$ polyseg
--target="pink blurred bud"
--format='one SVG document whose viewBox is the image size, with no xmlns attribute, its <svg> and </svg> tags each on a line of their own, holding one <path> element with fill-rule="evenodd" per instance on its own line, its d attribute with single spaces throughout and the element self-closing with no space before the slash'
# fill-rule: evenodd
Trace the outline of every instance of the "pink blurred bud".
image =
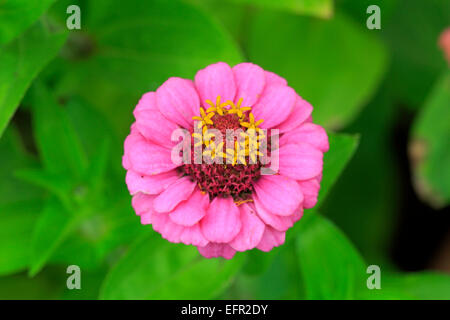
<svg viewBox="0 0 450 320">
<path fill-rule="evenodd" d="M 450 27 L 448 27 L 442 32 L 439 38 L 439 46 L 443 49 L 445 57 L 449 65 L 450 65 Z"/>
</svg>

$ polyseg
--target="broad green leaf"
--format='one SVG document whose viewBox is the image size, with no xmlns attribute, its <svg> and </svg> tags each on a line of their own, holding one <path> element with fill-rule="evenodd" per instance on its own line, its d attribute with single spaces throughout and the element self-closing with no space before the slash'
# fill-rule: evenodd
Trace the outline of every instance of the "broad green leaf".
<svg viewBox="0 0 450 320">
<path fill-rule="evenodd" d="M 433 84 L 442 72 L 447 68 L 444 55 L 438 45 L 439 34 L 449 26 L 450 16 L 450 2 L 446 0 L 431 0 L 427 1 L 417 0 L 397 0 L 397 5 L 387 24 L 382 24 L 382 33 L 391 50 L 392 54 L 392 71 L 389 75 L 395 96 L 408 107 L 417 108 L 422 105 Z M 382 21 L 384 12 L 382 11 Z"/>
<path fill-rule="evenodd" d="M 340 134 L 328 133 L 330 147 L 328 152 L 324 156 L 323 172 L 320 191 L 319 192 L 318 202 L 314 208 L 305 211 L 305 215 L 311 214 L 311 213 L 316 211 L 317 207 L 321 206 L 324 200 L 343 171 L 355 152 L 359 142 L 359 135 Z M 296 223 L 293 228 L 288 231 L 287 236 L 287 241 L 290 241 L 300 232 L 302 221 L 301 219 L 300 222 Z"/>
<path fill-rule="evenodd" d="M 224 61 L 234 65 L 242 60 L 240 51 L 231 38 L 213 19 L 191 4 L 178 1 L 101 0 L 90 2 L 85 10 L 87 14 L 81 31 L 73 34 L 74 49 L 69 52 L 77 52 L 77 47 L 93 48 L 81 57 L 73 57 L 66 55 L 68 60 L 79 59 L 75 63 L 71 62 L 65 65 L 69 70 L 57 89 L 62 94 L 79 93 L 93 105 L 100 108 L 123 137 L 129 131 L 129 127 L 132 122 L 132 111 L 141 95 L 146 92 L 154 90 L 170 77 L 175 76 L 193 79 L 196 71 L 218 61 Z"/>
<path fill-rule="evenodd" d="M 98 269 L 102 263 L 102 258 L 99 254 L 94 242 L 84 236 L 79 227 L 77 229 L 72 231 L 58 246 L 48 260 L 46 264 L 66 265 L 78 265 L 82 271 L 90 271 Z M 83 221 L 80 225 L 84 223 Z"/>
<path fill-rule="evenodd" d="M 361 256 L 351 243 L 341 231 L 325 218 L 315 213 L 306 213 L 304 217 L 299 221 L 300 226 L 296 241 L 297 245 L 297 255 L 304 284 L 307 299 L 350 299 L 355 298 L 355 292 L 366 285 L 366 266 Z"/>
<path fill-rule="evenodd" d="M 37 188 L 33 187 L 28 184 L 21 181 L 14 176 L 14 171 L 20 168 L 27 167 L 35 167 L 38 162 L 24 150 L 20 136 L 15 127 L 11 126 L 0 140 L 0 167 L 0 204 L 6 204 L 28 200 L 40 198 L 42 197 L 42 192 Z M 20 193 L 16 191 L 20 189 Z"/>
<path fill-rule="evenodd" d="M 290 11 L 297 14 L 302 14 L 316 16 L 324 18 L 328 18 L 332 16 L 333 12 L 333 0 L 228 0 L 237 3 L 246 4 L 250 4 L 258 6 L 276 9 L 281 9 L 285 10 Z"/>
<path fill-rule="evenodd" d="M 59 223 L 53 223 L 61 228 L 53 231 L 60 234 L 60 240 L 54 235 L 51 252 L 46 252 L 43 261 L 36 262 L 36 270 L 46 263 L 75 263 L 86 269 L 92 269 L 101 265 L 103 259 L 119 246 L 130 242 L 138 235 L 142 228 L 130 205 L 129 195 L 124 184 L 123 169 L 120 170 L 120 176 L 110 170 L 112 162 L 120 164 L 122 145 L 115 140 L 114 158 L 110 156 L 111 137 L 113 136 L 104 117 L 98 114 L 82 101 L 71 99 L 66 102 L 64 107 L 57 105 L 46 88 L 38 84 L 33 89 L 35 134 L 45 169 L 24 169 L 17 171 L 16 175 L 26 181 L 44 188 L 56 195 L 66 211 L 63 215 L 56 215 L 52 212 L 50 217 L 40 217 L 51 221 L 55 219 L 67 219 Z M 83 153 L 86 147 L 89 158 Z"/>
<path fill-rule="evenodd" d="M 402 176 L 392 142 L 394 122 L 399 119 L 386 82 L 371 103 L 367 105 L 352 125 L 345 129 L 348 132 L 360 134 L 358 149 L 320 206 L 320 212 L 326 216 L 330 217 L 363 253 L 368 262 L 384 265 L 390 258 L 387 248 L 396 224 L 395 216 L 399 213 L 399 205 Z"/>
<path fill-rule="evenodd" d="M 439 80 L 430 94 L 423 108 L 417 117 L 413 126 L 410 144 L 410 155 L 414 176 L 414 180 L 416 191 L 426 200 L 434 206 L 438 207 L 442 207 L 450 203 L 450 166 L 449 168 L 450 159 L 450 72 L 446 72 Z"/>
<path fill-rule="evenodd" d="M 243 268 L 243 273 L 250 275 L 256 275 L 260 274 L 264 272 L 269 268 L 273 261 L 278 251 L 274 250 L 269 252 L 265 252 L 255 249 L 247 252 L 247 257 L 246 262 Z"/>
<path fill-rule="evenodd" d="M 80 216 L 76 217 L 67 212 L 65 208 L 57 201 L 53 199 L 50 199 L 38 219 L 32 235 L 31 250 L 31 257 L 29 274 L 33 276 L 39 272 L 57 248 L 63 242 L 78 223 Z"/>
<path fill-rule="evenodd" d="M 21 300 L 52 299 L 58 299 L 58 297 L 66 287 L 66 283 L 67 275 L 64 270 L 55 268 L 49 268 L 35 277 L 31 278 L 26 274 L 24 273 L 17 274 L 6 277 L 0 277 L 0 300 L 14 300 L 16 299 Z"/>
<path fill-rule="evenodd" d="M 67 114 L 63 108 L 56 103 L 55 99 L 44 85 L 38 83 L 33 88 L 33 125 L 34 133 L 41 159 L 46 170 L 53 173 L 60 174 L 69 174 L 73 177 L 80 178 L 87 166 L 87 160 L 78 137 L 73 127 L 70 123 Z"/>
<path fill-rule="evenodd" d="M 359 298 L 364 299 L 380 299 L 385 300 L 389 299 L 438 300 L 450 300 L 450 276 L 446 274 L 442 274 L 435 272 L 407 273 L 405 274 L 389 274 L 385 275 L 381 269 L 380 285 L 382 289 L 374 289 L 370 290 L 366 289 L 359 292 Z"/>
<path fill-rule="evenodd" d="M 323 176 L 317 205 L 320 205 L 344 169 L 356 150 L 359 143 L 359 136 L 357 135 L 338 134 L 328 133 L 330 148 L 328 152 L 324 154 Z"/>
<path fill-rule="evenodd" d="M 245 36 L 246 22 L 250 20 L 249 14 L 251 14 L 251 10 L 249 10 L 248 6 L 243 3 L 241 5 L 238 1 L 209 0 L 190 0 L 191 3 L 194 3 L 202 9 L 206 11 L 209 16 L 214 18 L 224 25 L 227 31 L 240 46 L 241 47 L 245 47 L 241 44 L 245 43 Z"/>
<path fill-rule="evenodd" d="M 71 182 L 66 176 L 58 174 L 51 173 L 40 169 L 30 168 L 25 169 L 20 169 L 15 172 L 15 176 L 20 179 L 24 181 L 37 186 L 43 188 L 57 196 L 60 200 L 67 204 L 69 203 L 68 197 L 71 191 L 72 187 Z"/>
<path fill-rule="evenodd" d="M 336 0 L 335 3 L 337 8 L 344 11 L 353 17 L 356 22 L 366 25 L 367 19 L 374 13 L 367 13 L 368 7 L 372 5 L 376 5 L 380 8 L 381 16 L 381 30 L 375 29 L 370 31 L 375 32 L 379 32 L 383 33 L 385 31 L 386 27 L 391 20 L 393 14 L 397 7 L 399 0 L 360 0 L 356 1 L 352 0 Z"/>
<path fill-rule="evenodd" d="M 37 1 L 29 0 L 5 0 L 0 2 L 0 46 L 1 46 L 10 41 L 22 32 L 24 31 L 46 11 L 55 0 L 41 0 Z"/>
<path fill-rule="evenodd" d="M 121 179 L 124 171 L 120 160 L 123 154 L 123 140 L 119 139 L 112 126 L 109 122 L 107 117 L 84 100 L 78 97 L 72 97 L 64 106 L 71 124 L 74 128 L 81 142 L 82 146 L 91 162 L 89 166 L 93 165 L 92 161 L 98 162 L 104 155 L 103 153 L 108 152 L 109 164 L 113 164 L 113 168 L 116 173 L 120 174 Z"/>
<path fill-rule="evenodd" d="M 147 230 L 146 226 L 142 226 L 138 218 L 130 205 L 130 199 L 128 194 L 118 193 L 116 187 L 116 193 L 117 201 L 109 200 L 109 198 L 98 200 L 109 202 L 107 206 L 100 207 L 92 206 L 89 207 L 89 213 L 77 225 L 66 239 L 55 251 L 49 261 L 50 263 L 65 264 L 77 264 L 84 270 L 92 270 L 97 268 L 103 264 L 105 259 L 109 261 L 117 261 L 117 255 L 124 251 L 133 241 L 141 236 Z"/>
<path fill-rule="evenodd" d="M 257 270 L 259 272 L 247 273 L 240 272 L 235 282 L 224 299 L 304 299 L 304 293 L 303 282 L 298 267 L 298 263 L 296 253 L 296 247 L 294 242 L 290 242 L 266 252 L 252 250 L 255 254 L 248 256 L 246 260 L 246 268 L 252 264 L 254 272 L 260 263 L 265 264 Z M 254 257 L 258 257 L 256 261 L 253 261 Z"/>
<path fill-rule="evenodd" d="M 288 83 L 303 97 L 314 105 L 313 119 L 327 128 L 335 128 L 343 126 L 353 119 L 375 91 L 385 70 L 387 62 L 385 48 L 373 34 L 369 33 L 364 24 L 356 24 L 343 14 L 338 14 L 330 20 L 324 20 L 265 11 L 256 14 L 250 26 L 247 51 L 251 61 L 286 78 Z"/>
<path fill-rule="evenodd" d="M 178 244 L 173 244 L 161 238 L 153 231 L 151 234 L 138 241 L 122 259 L 116 265 L 107 276 L 101 290 L 100 299 L 209 299 L 217 297 L 229 284 L 242 265 L 245 257 L 239 253 L 232 260 L 216 259 L 206 259 L 200 256 L 195 247 Z"/>
<path fill-rule="evenodd" d="M 42 207 L 42 200 L 28 200 L 5 205 L 0 203 L 0 275 L 8 274 L 25 269 L 29 264 L 29 258 L 31 239 L 31 235 L 39 213 Z"/>
<path fill-rule="evenodd" d="M 82 277 L 81 290 L 72 290 L 65 288 L 62 297 L 59 299 L 70 300 L 94 300 L 98 298 L 99 290 L 103 280 L 107 272 L 106 268 L 100 268 L 94 271 L 88 271 L 81 267 L 82 273 Z"/>
<path fill-rule="evenodd" d="M 6 46 L 0 49 L 0 137 L 14 113 L 30 84 L 35 77 L 50 60 L 56 55 L 66 39 L 66 33 L 53 33 L 47 30 L 40 24 L 36 24 L 15 40 Z"/>
<path fill-rule="evenodd" d="M 0 253 L 0 275 L 4 275 L 16 272 L 25 269 L 29 263 L 30 243 L 31 234 L 40 211 L 43 205 L 43 194 L 39 189 L 32 186 L 17 179 L 13 176 L 13 172 L 18 168 L 25 166 L 36 166 L 35 161 L 26 152 L 23 148 L 22 143 L 18 134 L 15 130 L 15 126 L 10 126 L 0 141 Z"/>
</svg>

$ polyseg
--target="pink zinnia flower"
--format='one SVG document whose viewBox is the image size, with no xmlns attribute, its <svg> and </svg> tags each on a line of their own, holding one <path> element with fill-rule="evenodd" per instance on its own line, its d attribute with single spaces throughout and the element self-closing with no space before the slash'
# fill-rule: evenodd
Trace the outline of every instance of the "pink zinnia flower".
<svg viewBox="0 0 450 320">
<path fill-rule="evenodd" d="M 132 205 L 143 224 L 149 224 L 168 241 L 196 246 L 201 254 L 207 258 L 216 257 L 232 258 L 236 251 L 244 251 L 256 248 L 265 252 L 284 243 L 286 231 L 303 216 L 303 208 L 311 208 L 316 204 L 322 175 L 323 155 L 329 148 L 327 135 L 324 129 L 311 121 L 312 106 L 304 100 L 287 84 L 286 80 L 251 63 L 241 63 L 232 68 L 225 63 L 219 62 L 197 72 L 194 81 L 178 78 L 170 78 L 154 92 L 145 93 L 134 110 L 136 121 L 131 127 L 131 134 L 125 139 L 123 165 L 127 171 L 126 182 L 132 197 Z M 200 133 L 200 142 L 193 141 L 192 145 L 201 145 L 203 155 L 226 158 L 228 163 L 180 163 L 172 160 L 172 151 L 179 141 L 172 141 L 172 133 L 179 128 L 187 129 L 195 137 L 199 133 L 193 133 L 197 126 L 193 121 L 198 119 L 200 132 L 214 128 L 222 132 L 229 129 L 261 132 L 267 128 L 270 137 L 277 134 L 273 129 L 279 129 L 278 159 L 265 164 L 249 151 L 249 143 L 235 143 L 235 148 L 227 149 L 218 141 L 208 140 Z M 272 175 L 262 175 L 261 170 L 276 162 L 277 172 Z"/>
</svg>

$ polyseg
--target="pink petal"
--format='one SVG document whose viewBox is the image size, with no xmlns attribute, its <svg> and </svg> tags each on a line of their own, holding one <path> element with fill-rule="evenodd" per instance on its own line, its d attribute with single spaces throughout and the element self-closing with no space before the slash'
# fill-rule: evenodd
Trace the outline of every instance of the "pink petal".
<svg viewBox="0 0 450 320">
<path fill-rule="evenodd" d="M 327 152 L 329 148 L 328 136 L 325 130 L 320 126 L 316 124 L 310 123 L 304 123 L 299 127 L 294 130 L 287 133 L 283 135 L 280 139 L 280 145 L 292 143 L 304 142 L 309 144 L 313 146 L 323 152 Z"/>
<path fill-rule="evenodd" d="M 140 134 L 135 131 L 132 131 L 125 141 L 124 145 L 125 153 L 124 158 L 126 158 L 129 165 L 127 169 L 132 169 L 137 172 L 147 175 L 151 175 L 169 171 L 177 167 L 178 166 L 171 161 L 171 152 L 170 150 L 157 145 L 147 140 Z"/>
<path fill-rule="evenodd" d="M 179 127 L 176 124 L 168 120 L 157 110 L 145 109 L 146 110 L 135 111 L 134 113 L 136 120 L 136 127 L 139 131 L 145 138 L 165 147 L 170 148 L 176 143 L 171 140 L 171 136 L 174 130 L 175 130 Z"/>
<path fill-rule="evenodd" d="M 207 258 L 211 258 L 222 257 L 226 259 L 231 259 L 234 255 L 236 252 L 232 247 L 227 244 L 217 243 L 210 243 L 205 246 L 201 247 L 201 246 L 197 247 L 198 250 L 201 255 Z"/>
<path fill-rule="evenodd" d="M 282 85 L 271 85 L 273 86 L 266 87 L 259 101 L 253 106 L 252 111 L 257 121 L 262 119 L 265 121 L 259 126 L 262 128 L 274 128 L 288 118 L 295 104 L 297 97 L 297 95 L 292 88 Z"/>
<path fill-rule="evenodd" d="M 126 140 L 125 139 L 124 148 L 124 154 L 122 158 L 122 165 L 126 170 L 130 170 L 132 167 L 129 157 L 127 153 L 127 150 L 126 145 L 127 147 Z M 135 136 L 138 135 L 138 130 L 136 129 L 136 125 L 137 124 L 133 123 L 130 128 L 130 135 L 126 138 L 128 138 L 131 134 Z M 129 138 L 133 140 L 134 138 L 136 141 L 136 137 L 132 138 Z"/>
<path fill-rule="evenodd" d="M 156 93 L 154 92 L 147 92 L 142 96 L 137 105 L 134 111 L 135 112 L 146 110 L 158 110 L 157 104 L 156 101 Z"/>
<path fill-rule="evenodd" d="M 285 86 L 287 85 L 287 81 L 285 79 L 274 73 L 269 71 L 265 71 L 266 85 L 266 86 L 275 85 L 273 84 L 285 85 Z"/>
<path fill-rule="evenodd" d="M 195 246 L 204 246 L 208 244 L 208 240 L 206 239 L 201 231 L 200 224 L 196 224 L 190 227 L 184 227 L 184 229 L 180 236 L 180 242 L 181 242 L 188 245 L 191 244 Z"/>
<path fill-rule="evenodd" d="M 155 196 L 151 195 L 147 195 L 142 193 L 138 193 L 132 197 L 132 206 L 134 209 L 137 215 L 141 216 L 139 215 L 153 211 L 153 201 L 155 197 Z"/>
<path fill-rule="evenodd" d="M 314 177 L 321 173 L 323 164 L 323 153 L 309 144 L 301 142 L 297 143 L 282 145 L 279 150 L 279 172 L 283 175 L 298 180 L 306 180 Z"/>
<path fill-rule="evenodd" d="M 198 113 L 199 107 L 199 98 L 191 80 L 188 80 L 180 78 L 172 77 L 165 82 L 157 89 L 156 96 L 157 103 L 159 110 L 166 118 L 187 129 L 191 128 L 193 123 L 192 117 Z"/>
<path fill-rule="evenodd" d="M 155 197 L 155 196 L 151 195 L 147 195 L 142 193 L 137 193 L 139 194 L 134 195 L 132 199 L 132 206 L 134 209 L 137 215 L 141 217 L 141 222 L 143 225 L 152 223 L 153 207 L 153 201 Z"/>
<path fill-rule="evenodd" d="M 223 62 L 218 62 L 220 63 L 213 64 L 201 70 L 199 70 L 195 76 L 195 84 L 200 96 L 201 104 L 206 107 L 210 106 L 204 101 L 209 100 L 215 103 L 217 96 L 221 95 L 221 101 L 224 102 L 228 100 L 234 101 L 236 90 L 236 86 L 232 70 L 229 65 Z"/>
<path fill-rule="evenodd" d="M 202 219 L 205 215 L 209 205 L 209 196 L 204 194 L 197 188 L 192 194 L 189 199 L 179 204 L 169 215 L 170 219 L 174 222 L 180 225 L 187 226 L 191 226 L 195 224 Z"/>
<path fill-rule="evenodd" d="M 294 223 L 298 221 L 302 218 L 303 214 L 304 211 L 303 206 L 300 206 L 295 212 L 294 214 L 290 216 L 291 219 L 293 223 Z"/>
<path fill-rule="evenodd" d="M 272 213 L 265 208 L 260 202 L 258 198 L 254 195 L 254 203 L 256 211 L 258 215 L 265 224 L 269 225 L 279 231 L 285 231 L 293 226 L 294 222 L 292 216 L 293 215 L 287 216 L 282 216 Z"/>
<path fill-rule="evenodd" d="M 223 198 L 217 197 L 211 202 L 206 215 L 200 222 L 202 231 L 205 237 L 211 242 L 225 243 L 231 241 L 239 232 L 241 228 L 240 213 L 232 198 Z"/>
<path fill-rule="evenodd" d="M 145 213 L 140 216 L 141 218 L 141 224 L 143 225 L 152 224 L 152 222 L 153 212 L 147 212 L 149 213 Z"/>
<path fill-rule="evenodd" d="M 229 243 L 232 248 L 238 251 L 244 251 L 252 249 L 256 247 L 260 241 L 262 237 L 264 230 L 265 226 L 263 222 L 259 219 L 254 210 L 248 205 L 244 204 L 239 207 L 240 214 L 240 218 L 242 225 L 241 229 L 237 236 Z"/>
<path fill-rule="evenodd" d="M 156 211 L 161 213 L 164 212 L 170 212 L 181 202 L 188 199 L 191 195 L 196 185 L 195 183 L 191 181 L 189 177 L 184 177 L 179 179 L 170 185 L 159 195 L 155 198 L 153 206 Z"/>
<path fill-rule="evenodd" d="M 320 183 L 316 177 L 312 179 L 302 181 L 298 181 L 299 184 L 303 194 L 304 194 L 304 201 L 303 205 L 306 209 L 314 207 L 316 205 L 320 188 Z"/>
<path fill-rule="evenodd" d="M 123 168 L 127 169 L 125 170 L 130 170 L 131 168 L 131 163 L 128 157 L 129 156 L 125 154 L 124 156 L 123 154 L 122 160 L 122 164 Z"/>
<path fill-rule="evenodd" d="M 292 214 L 296 208 L 297 209 L 304 199 L 298 184 L 295 180 L 279 175 L 264 175 L 253 185 L 260 204 L 262 205 L 268 210 L 273 213 L 282 216 L 288 216 Z"/>
<path fill-rule="evenodd" d="M 288 132 L 296 128 L 301 124 L 307 120 L 310 116 L 313 110 L 312 105 L 305 100 L 298 96 L 297 97 L 296 102 L 294 108 L 293 108 L 289 117 L 278 126 L 280 133 Z"/>
<path fill-rule="evenodd" d="M 269 226 L 268 225 L 265 229 L 263 236 L 260 242 L 257 247 L 259 250 L 267 252 L 271 250 L 275 247 L 279 246 L 283 244 L 285 240 L 285 232 L 278 231 L 274 229 Z"/>
<path fill-rule="evenodd" d="M 208 244 L 208 242 L 203 235 L 198 224 L 188 227 L 179 225 L 173 222 L 169 217 L 168 213 L 157 213 L 155 212 L 152 218 L 153 220 L 152 225 L 155 231 L 159 232 L 163 238 L 171 242 L 176 243 L 183 243 L 187 245 L 204 246 Z"/>
<path fill-rule="evenodd" d="M 237 87 L 237 91 L 234 102 L 237 103 L 240 98 L 244 98 L 241 106 L 251 106 L 256 103 L 264 89 L 265 85 L 265 77 L 264 70 L 258 66 L 254 64 L 250 63 L 240 63 L 232 68 L 235 78 L 236 85 Z"/>
<path fill-rule="evenodd" d="M 126 183 L 128 187 L 130 194 L 135 194 L 141 192 L 147 194 L 159 194 L 179 178 L 179 173 L 175 170 L 168 171 L 163 173 L 150 176 L 140 174 L 132 170 L 128 170 L 126 176 Z"/>
</svg>

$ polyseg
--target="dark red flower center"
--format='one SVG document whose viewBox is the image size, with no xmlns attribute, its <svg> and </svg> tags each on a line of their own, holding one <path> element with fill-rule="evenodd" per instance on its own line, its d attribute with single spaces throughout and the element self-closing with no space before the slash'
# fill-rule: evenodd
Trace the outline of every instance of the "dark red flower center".
<svg viewBox="0 0 450 320">
<path fill-rule="evenodd" d="M 201 191 L 208 193 L 211 199 L 218 196 L 223 197 L 227 197 L 231 196 L 236 202 L 248 200 L 251 194 L 253 182 L 260 177 L 260 170 L 262 165 L 259 161 L 255 164 L 249 164 L 249 156 L 245 156 L 246 164 L 240 164 L 238 163 L 234 165 L 225 163 L 218 164 L 214 163 L 210 164 L 205 163 L 199 164 L 184 164 L 181 168 L 184 174 L 191 176 L 194 181 L 196 181 Z M 225 140 L 228 129 L 234 130 L 241 129 L 245 132 L 246 128 L 241 126 L 239 118 L 237 114 L 226 114 L 222 115 L 216 114 L 210 119 L 214 122 L 209 128 L 220 130 Z M 193 146 L 194 142 L 192 142 L 191 160 L 195 158 L 195 150 Z"/>
<path fill-rule="evenodd" d="M 259 157 L 264 155 L 258 149 L 264 136 L 258 127 L 264 120 L 255 121 L 250 107 L 241 106 L 243 99 L 239 99 L 237 103 L 231 101 L 221 102 L 222 97 L 218 96 L 215 103 L 209 100 L 204 101 L 211 106 L 205 110 L 200 106 L 200 116 L 194 116 L 196 131 L 191 135 L 195 138 L 191 140 L 191 163 L 186 163 L 179 168 L 184 174 L 190 176 L 198 185 L 201 191 L 209 194 L 210 198 L 219 197 L 232 197 L 236 203 L 250 200 L 253 189 L 253 182 L 260 177 L 262 164 Z M 211 160 L 217 161 L 203 161 L 206 155 Z M 199 128 L 201 132 L 197 132 Z"/>
</svg>

